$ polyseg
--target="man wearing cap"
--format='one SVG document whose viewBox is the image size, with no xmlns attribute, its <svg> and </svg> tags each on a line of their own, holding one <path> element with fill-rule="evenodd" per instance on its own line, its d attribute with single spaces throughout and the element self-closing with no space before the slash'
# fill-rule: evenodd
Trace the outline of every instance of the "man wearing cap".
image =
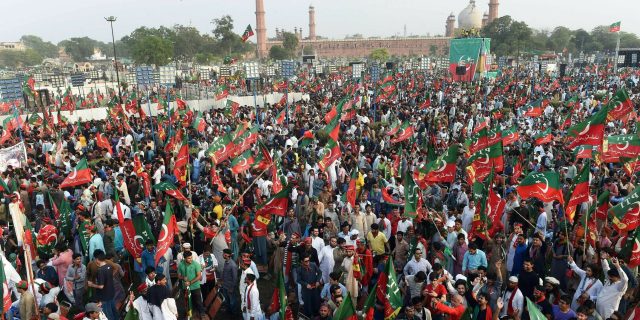
<svg viewBox="0 0 640 320">
<path fill-rule="evenodd" d="M 187 252 L 191 252 L 194 256 L 194 260 L 198 260 L 199 258 L 197 253 L 192 251 L 191 250 L 191 244 L 188 242 L 184 242 L 182 245 L 182 252 L 180 252 L 177 254 L 176 263 L 179 264 L 184 260 L 184 256 Z"/>
<path fill-rule="evenodd" d="M 38 289 L 40 294 L 42 295 L 40 299 L 39 307 L 42 308 L 48 304 L 51 303 L 55 303 L 57 295 L 59 294 L 61 290 L 60 287 L 52 285 L 52 284 L 48 282 L 45 282 L 40 285 Z"/>
<path fill-rule="evenodd" d="M 95 303 L 87 303 L 85 307 L 85 315 L 84 320 L 96 320 L 101 319 L 101 317 L 102 309 Z"/>
<path fill-rule="evenodd" d="M 359 295 L 359 283 L 357 279 L 353 273 L 353 265 L 355 257 L 355 245 L 345 245 L 346 255 L 343 260 L 341 265 L 346 276 L 345 285 L 351 296 L 356 302 Z"/>
<path fill-rule="evenodd" d="M 139 316 L 139 320 L 154 320 L 151 312 L 151 308 L 145 296 L 147 292 L 148 286 L 146 283 L 142 283 L 136 288 L 136 292 L 139 296 L 136 298 L 133 291 L 130 291 L 129 302 L 126 307 L 127 312 L 132 306 L 137 312 Z"/>
<path fill-rule="evenodd" d="M 20 315 L 21 319 L 31 319 L 35 316 L 36 312 L 35 307 L 35 299 L 29 288 L 27 281 L 22 280 L 16 284 L 16 288 L 20 294 L 19 307 Z"/>
<path fill-rule="evenodd" d="M 524 309 L 524 297 L 522 293 L 518 288 L 518 278 L 514 276 L 510 276 L 508 280 L 507 288 L 504 293 L 502 299 L 505 305 L 502 309 L 500 314 L 500 318 L 509 316 L 513 317 L 517 316 L 520 320 L 520 318 Z"/>
<path fill-rule="evenodd" d="M 622 297 L 628 289 L 628 276 L 621 267 L 617 258 L 611 258 L 611 262 L 608 261 L 610 255 L 604 251 L 601 255 L 603 272 L 607 275 L 604 285 L 598 294 L 596 300 L 596 308 L 599 314 L 605 319 L 610 317 L 618 308 Z M 611 269 L 610 264 L 614 265 L 615 269 Z"/>
</svg>

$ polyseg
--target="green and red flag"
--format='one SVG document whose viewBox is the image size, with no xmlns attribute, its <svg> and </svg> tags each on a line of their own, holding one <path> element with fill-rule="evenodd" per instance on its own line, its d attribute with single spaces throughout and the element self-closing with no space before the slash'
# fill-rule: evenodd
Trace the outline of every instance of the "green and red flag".
<svg viewBox="0 0 640 320">
<path fill-rule="evenodd" d="M 488 133 L 487 142 L 488 146 L 492 146 L 502 141 L 502 131 L 496 128 L 497 129 L 490 130 Z"/>
<path fill-rule="evenodd" d="M 162 228 L 160 232 L 156 250 L 155 258 L 155 262 L 157 265 L 159 261 L 170 248 L 173 244 L 174 236 L 178 231 L 176 219 L 173 213 L 172 207 L 169 202 L 167 202 L 164 215 Z"/>
<path fill-rule="evenodd" d="M 340 305 L 333 315 L 333 320 L 359 320 L 351 297 L 350 292 L 347 292 L 347 296 L 345 297 Z"/>
<path fill-rule="evenodd" d="M 588 145 L 583 145 L 576 147 L 573 152 L 574 155 L 576 159 L 589 159 L 593 158 L 593 152 L 594 146 Z"/>
<path fill-rule="evenodd" d="M 187 200 L 187 199 L 174 184 L 168 181 L 163 181 L 159 183 L 154 185 L 153 188 L 154 190 L 163 191 L 169 195 L 179 200 L 183 201 Z"/>
<path fill-rule="evenodd" d="M 550 128 L 540 132 L 540 133 L 534 136 L 536 146 L 537 145 L 542 145 L 548 143 L 550 143 L 553 139 L 553 135 Z"/>
<path fill-rule="evenodd" d="M 439 157 L 429 163 L 418 168 L 414 171 L 413 176 L 414 181 L 416 182 L 421 189 L 426 189 L 429 184 L 436 183 L 451 183 L 455 180 L 456 167 L 456 163 L 459 153 L 459 148 L 458 144 L 453 144 Z"/>
<path fill-rule="evenodd" d="M 97 146 L 107 150 L 110 153 L 108 154 L 114 155 L 111 143 L 109 141 L 102 133 L 98 132 L 96 135 L 96 142 Z"/>
<path fill-rule="evenodd" d="M 620 256 L 628 260 L 628 264 L 626 265 L 630 268 L 634 268 L 640 264 L 640 231 L 636 230 L 633 234 L 628 237 L 624 246 L 620 252 Z M 627 318 L 632 319 L 636 320 L 636 319 L 640 318 L 640 314 L 635 318 Z M 636 309 L 636 313 L 640 312 L 640 310 Z"/>
<path fill-rule="evenodd" d="M 286 107 L 284 110 L 283 108 L 277 116 L 276 119 L 276 123 L 279 125 L 283 124 L 285 120 L 286 111 Z"/>
<path fill-rule="evenodd" d="M 630 231 L 640 227 L 640 188 L 637 188 L 627 196 L 618 204 L 610 209 L 609 211 L 612 216 L 612 222 L 617 229 Z"/>
<path fill-rule="evenodd" d="M 294 319 L 292 311 L 288 306 L 287 299 L 287 295 L 285 286 L 283 273 L 279 271 L 277 286 L 274 290 L 270 306 L 270 309 L 274 311 L 278 310 L 279 315 L 279 319 L 288 320 L 292 320 Z"/>
<path fill-rule="evenodd" d="M 256 155 L 254 155 L 254 161 L 253 168 L 261 172 L 266 170 L 273 165 L 273 160 L 266 146 L 258 139 L 258 151 Z"/>
<path fill-rule="evenodd" d="M 217 101 L 227 98 L 229 94 L 229 90 L 227 86 L 226 85 L 222 85 L 216 90 L 216 94 L 215 99 Z"/>
<path fill-rule="evenodd" d="M 257 206 L 256 211 L 256 215 L 265 214 L 269 215 L 273 214 L 284 217 L 286 214 L 288 207 L 288 199 L 291 189 L 292 188 L 286 187 L 281 191 L 274 195 L 268 200 L 262 204 Z"/>
<path fill-rule="evenodd" d="M 485 127 L 477 133 L 473 135 L 464 142 L 467 147 L 467 154 L 470 155 L 474 154 L 478 151 L 487 147 L 488 145 L 488 131 Z"/>
<path fill-rule="evenodd" d="M 369 294 L 365 302 L 363 309 L 364 315 L 365 313 L 364 319 L 374 319 L 375 304 L 376 302 L 377 294 Z M 376 293 L 378 289 L 378 285 L 376 282 L 376 284 L 371 292 Z"/>
<path fill-rule="evenodd" d="M 251 150 L 247 150 L 234 159 L 231 163 L 231 171 L 237 175 L 251 168 L 255 161 Z"/>
<path fill-rule="evenodd" d="M 322 157 L 318 164 L 319 169 L 323 171 L 323 172 L 337 160 L 342 156 L 341 151 L 339 145 L 337 141 L 333 139 L 329 139 L 329 140 L 325 146 L 322 153 Z"/>
<path fill-rule="evenodd" d="M 526 113 L 525 111 L 524 116 L 534 117 L 538 117 L 542 115 L 544 108 L 549 103 L 547 99 L 539 98 L 531 103 L 527 108 Z"/>
<path fill-rule="evenodd" d="M 546 171 L 544 172 L 532 172 L 522 180 L 517 188 L 518 193 L 522 199 L 537 198 L 544 202 L 550 202 L 557 199 L 561 204 L 564 204 L 564 200 L 562 192 L 562 186 L 560 183 L 558 172 Z"/>
<path fill-rule="evenodd" d="M 610 32 L 620 32 L 621 28 L 621 21 L 617 21 L 619 22 L 615 22 L 610 25 Z"/>
<path fill-rule="evenodd" d="M 500 140 L 498 143 L 480 150 L 476 152 L 469 158 L 468 162 L 474 172 L 476 180 L 481 181 L 487 176 L 492 169 L 499 173 L 503 171 L 504 167 L 504 161 L 502 143 Z"/>
<path fill-rule="evenodd" d="M 404 190 L 405 196 L 404 215 L 414 219 L 417 216 L 419 207 L 420 189 L 417 185 L 409 171 L 407 170 L 404 174 Z"/>
<path fill-rule="evenodd" d="M 301 148 L 303 148 L 311 144 L 314 140 L 314 134 L 312 130 L 309 130 L 305 131 L 299 142 L 298 146 Z"/>
<path fill-rule="evenodd" d="M 640 137 L 635 134 L 631 134 L 627 135 L 609 136 L 603 140 L 602 149 L 603 162 L 619 162 L 621 157 L 630 158 L 634 158 L 640 155 Z"/>
<path fill-rule="evenodd" d="M 573 190 L 571 194 L 570 198 L 567 204 L 565 212 L 566 216 L 571 223 L 573 223 L 576 211 L 577 206 L 589 200 L 590 190 L 589 186 L 590 178 L 590 166 L 588 161 L 587 161 L 580 172 L 576 177 Z"/>
<path fill-rule="evenodd" d="M 572 114 L 570 111 L 564 118 L 564 120 L 560 123 L 559 128 L 560 130 L 564 130 L 566 128 L 571 126 Z"/>
<path fill-rule="evenodd" d="M 503 146 L 506 146 L 510 145 L 519 140 L 519 132 L 517 127 L 511 127 L 513 128 L 507 129 L 502 131 L 502 140 Z"/>
<path fill-rule="evenodd" d="M 29 125 L 36 126 L 40 126 L 43 124 L 43 120 L 38 114 L 34 112 L 29 118 L 28 123 Z"/>
<path fill-rule="evenodd" d="M 235 139 L 233 141 L 233 150 L 230 155 L 230 157 L 237 157 L 241 154 L 247 150 L 251 148 L 257 143 L 259 135 L 258 131 L 259 127 L 257 126 L 252 126 Z"/>
<path fill-rule="evenodd" d="M 388 136 L 394 136 L 400 128 L 401 122 L 397 119 L 390 125 L 389 130 L 387 133 Z"/>
<path fill-rule="evenodd" d="M 225 113 L 231 113 L 229 114 L 233 117 L 235 117 L 240 106 L 241 105 L 237 102 L 231 100 L 227 100 L 226 102 L 226 106 L 227 110 L 226 109 Z"/>
<path fill-rule="evenodd" d="M 610 203 L 609 201 L 610 197 L 610 190 L 606 190 L 599 194 L 596 205 L 594 207 L 593 205 L 589 207 L 588 214 L 591 217 L 595 211 L 595 218 L 597 219 L 604 220 L 608 218 L 608 214 Z"/>
<path fill-rule="evenodd" d="M 12 304 L 11 291 L 8 286 L 9 282 L 4 270 L 4 262 L 2 257 L 0 254 L 0 266 L 3 268 L 0 268 L 0 296 L 2 296 L 3 306 L 2 311 L 2 315 L 8 312 Z"/>
<path fill-rule="evenodd" d="M 88 167 L 86 158 L 82 158 L 68 176 L 64 180 L 59 186 L 61 189 L 65 188 L 78 186 L 92 182 L 91 171 Z"/>
<path fill-rule="evenodd" d="M 622 161 L 624 170 L 628 176 L 632 176 L 637 173 L 640 169 L 640 156 L 635 156 L 637 157 L 629 158 L 621 157 L 620 160 Z"/>
<path fill-rule="evenodd" d="M 568 129 L 568 137 L 571 141 L 568 148 L 573 148 L 582 145 L 588 145 L 597 146 L 602 144 L 604 129 L 607 113 L 607 107 L 603 107 L 602 109 L 587 120 L 575 125 Z"/>
<path fill-rule="evenodd" d="M 114 187 L 115 197 L 115 206 L 119 225 L 122 233 L 123 239 L 123 244 L 126 249 L 135 259 L 140 258 L 143 250 L 143 246 L 137 241 L 136 237 L 138 237 L 133 221 L 130 219 L 125 219 L 119 198 L 118 189 Z"/>
<path fill-rule="evenodd" d="M 206 152 L 206 155 L 210 157 L 214 164 L 219 164 L 223 161 L 229 158 L 230 155 L 233 151 L 233 146 L 231 136 L 227 134 L 213 141 Z"/>
<path fill-rule="evenodd" d="M 199 111 L 197 111 L 192 123 L 192 127 L 199 132 L 204 132 L 205 128 L 206 130 L 206 125 L 207 125 L 205 120 L 202 116 L 202 113 Z"/>
<path fill-rule="evenodd" d="M 186 134 L 183 138 L 182 144 L 176 156 L 175 161 L 174 168 L 184 168 L 189 162 L 189 148 L 187 139 Z"/>
<path fill-rule="evenodd" d="M 526 306 L 528 311 L 529 317 L 530 320 L 547 320 L 547 318 L 540 310 L 537 305 L 533 302 L 527 297 L 525 297 L 526 301 Z"/>
<path fill-rule="evenodd" d="M 345 198 L 343 199 L 343 203 L 350 203 L 352 208 L 355 208 L 357 196 L 357 191 L 356 184 L 358 175 L 358 171 L 356 167 L 352 171 L 351 177 L 347 191 L 344 195 L 345 195 Z"/>
<path fill-rule="evenodd" d="M 383 302 L 384 306 L 384 319 L 386 320 L 395 319 L 399 313 L 403 303 L 399 287 L 398 286 L 396 274 L 392 259 L 387 259 L 385 271 L 379 275 L 376 292 L 375 293 L 379 301 Z"/>
<path fill-rule="evenodd" d="M 254 35 L 254 33 L 250 24 L 246 27 L 246 28 L 242 36 L 241 35 L 242 42 L 246 42 L 250 37 Z"/>
<path fill-rule="evenodd" d="M 414 128 L 410 123 L 409 121 L 405 121 L 401 126 L 398 131 L 395 137 L 396 138 L 391 139 L 390 142 L 391 144 L 401 142 L 408 139 L 412 136 L 414 132 Z"/>
</svg>

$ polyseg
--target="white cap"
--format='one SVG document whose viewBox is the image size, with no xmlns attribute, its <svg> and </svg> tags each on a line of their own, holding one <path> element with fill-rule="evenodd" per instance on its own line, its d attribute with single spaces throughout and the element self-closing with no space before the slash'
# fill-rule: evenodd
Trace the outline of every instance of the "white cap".
<svg viewBox="0 0 640 320">
<path fill-rule="evenodd" d="M 510 276 L 508 280 L 510 281 L 508 282 L 517 283 L 518 283 L 518 278 L 515 276 Z"/>
<path fill-rule="evenodd" d="M 191 244 L 187 242 L 186 242 L 184 243 L 183 243 L 182 247 L 185 248 L 191 248 Z"/>
<path fill-rule="evenodd" d="M 446 224 L 446 227 L 454 227 L 455 225 L 455 224 L 454 220 L 448 220 Z"/>
</svg>

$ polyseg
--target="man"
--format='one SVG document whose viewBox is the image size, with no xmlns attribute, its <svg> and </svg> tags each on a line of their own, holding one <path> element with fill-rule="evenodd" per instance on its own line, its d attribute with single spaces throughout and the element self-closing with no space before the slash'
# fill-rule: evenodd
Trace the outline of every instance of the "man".
<svg viewBox="0 0 640 320">
<path fill-rule="evenodd" d="M 553 319 L 553 314 L 554 312 L 552 304 L 546 299 L 544 286 L 537 285 L 534 290 L 534 296 L 535 300 L 531 300 L 536 304 L 537 309 L 545 316 L 549 319 Z"/>
<path fill-rule="evenodd" d="M 220 284 L 221 284 L 222 292 L 225 297 L 225 301 L 227 305 L 227 311 L 232 314 L 232 315 L 236 313 L 237 303 L 238 302 L 237 298 L 238 272 L 238 268 L 236 264 L 233 259 L 231 259 L 233 253 L 231 249 L 224 249 L 223 252 L 224 264 Z"/>
<path fill-rule="evenodd" d="M 324 283 L 324 285 L 320 294 L 320 298 L 326 302 L 330 301 L 332 296 L 334 293 L 331 291 L 334 286 L 338 286 L 339 292 L 342 296 L 347 296 L 347 290 L 345 286 L 340 283 L 340 273 L 336 272 L 332 272 L 329 277 L 329 281 Z"/>
<path fill-rule="evenodd" d="M 190 250 L 183 253 L 184 260 L 178 265 L 178 279 L 183 280 L 183 289 L 188 289 L 190 292 L 193 309 L 203 318 L 208 319 L 208 317 L 205 313 L 201 292 L 201 279 L 202 273 L 200 264 L 195 262 L 193 253 Z"/>
<path fill-rule="evenodd" d="M 607 273 L 607 278 L 603 287 L 597 295 L 596 302 L 597 312 L 605 319 L 609 318 L 618 308 L 622 297 L 626 292 L 628 285 L 628 277 L 621 267 L 617 258 L 611 258 L 611 264 L 613 264 L 616 269 L 610 269 L 610 263 L 606 260 L 609 258 L 609 254 L 604 251 L 601 255 L 603 272 Z"/>
<path fill-rule="evenodd" d="M 371 230 L 367 235 L 367 243 L 371 251 L 376 255 L 382 255 L 385 253 L 390 252 L 388 241 L 386 237 L 383 233 L 379 232 L 379 227 L 377 223 L 371 224 Z"/>
<path fill-rule="evenodd" d="M 462 269 L 463 273 L 467 275 L 472 274 L 478 274 L 478 267 L 482 266 L 486 268 L 488 265 L 485 253 L 479 249 L 476 243 L 472 243 L 468 245 L 468 251 L 464 255 Z"/>
<path fill-rule="evenodd" d="M 547 247 L 544 241 L 544 235 L 537 233 L 533 235 L 531 245 L 527 249 L 525 256 L 531 258 L 534 266 L 534 270 L 540 277 L 544 278 L 546 271 L 546 257 Z"/>
<path fill-rule="evenodd" d="M 394 248 L 392 252 L 392 256 L 394 257 L 394 265 L 397 270 L 403 270 L 404 266 L 406 265 L 410 248 L 409 244 L 407 242 L 404 238 L 404 232 L 398 231 L 395 237 L 395 244 Z"/>
<path fill-rule="evenodd" d="M 43 260 L 38 260 L 37 263 L 38 270 L 36 273 L 36 278 L 42 279 L 52 284 L 58 285 L 59 280 L 58 277 L 57 273 L 54 267 L 50 266 L 48 266 L 46 262 Z"/>
<path fill-rule="evenodd" d="M 331 237 L 329 241 L 329 245 L 323 246 L 318 252 L 318 257 L 320 264 L 319 266 L 322 273 L 322 283 L 329 283 L 330 274 L 332 273 L 335 265 L 335 261 L 334 259 L 333 252 L 337 246 L 337 237 Z"/>
<path fill-rule="evenodd" d="M 449 315 L 449 320 L 460 320 L 466 308 L 463 303 L 463 297 L 458 294 L 454 294 L 451 299 L 451 306 L 448 306 L 440 301 L 441 300 L 436 300 L 434 306 L 436 310 Z"/>
<path fill-rule="evenodd" d="M 20 294 L 19 306 L 19 310 L 21 319 L 31 319 L 35 316 L 36 312 L 35 307 L 35 299 L 33 295 L 29 289 L 29 284 L 24 280 L 15 285 L 17 289 Z"/>
<path fill-rule="evenodd" d="M 245 281 L 246 285 L 246 289 L 242 297 L 242 308 L 243 316 L 244 320 L 257 320 L 262 318 L 262 312 L 259 299 L 259 292 L 257 286 L 255 283 L 256 278 L 255 275 L 250 273 L 246 276 Z"/>
<path fill-rule="evenodd" d="M 408 228 L 412 226 L 413 226 L 413 224 L 411 220 L 410 221 L 406 215 L 403 215 L 397 225 L 397 232 L 399 232 L 406 233 Z"/>
<path fill-rule="evenodd" d="M 95 259 L 98 269 L 96 276 L 95 282 L 91 281 L 88 281 L 88 286 L 96 289 L 94 294 L 94 298 L 102 303 L 102 308 L 103 306 L 105 316 L 110 320 L 116 320 L 118 316 L 115 304 L 115 290 L 113 273 L 113 269 L 106 261 L 106 255 L 100 250 L 96 250 L 95 255 Z"/>
<path fill-rule="evenodd" d="M 102 309 L 95 303 L 87 303 L 85 307 L 85 315 L 84 320 L 96 320 L 101 319 L 101 317 Z"/>
<path fill-rule="evenodd" d="M 507 316 L 520 318 L 524 309 L 524 297 L 522 293 L 518 287 L 518 278 L 514 276 L 510 276 L 508 280 L 507 288 L 502 297 L 502 301 L 504 302 L 505 306 L 501 311 L 500 318 L 507 317 Z"/>
<path fill-rule="evenodd" d="M 518 223 L 514 223 L 513 227 L 513 231 L 509 237 L 506 242 L 507 260 L 507 270 L 510 274 L 513 272 L 513 268 L 516 249 L 520 245 L 518 242 L 518 235 L 522 234 L 523 232 L 522 228 L 522 224 Z M 526 250 L 526 242 L 524 245 Z M 521 270 L 517 270 L 516 275 L 519 271 Z"/>
<path fill-rule="evenodd" d="M 514 255 L 511 273 L 511 275 L 518 276 L 522 270 L 525 257 L 528 250 L 524 234 L 519 234 L 516 239 L 516 245 L 513 251 Z"/>
<path fill-rule="evenodd" d="M 315 316 L 320 305 L 320 296 L 318 292 L 320 288 L 321 273 L 318 267 L 315 263 L 311 263 L 311 257 L 303 254 L 301 258 L 302 266 L 297 270 L 298 274 L 297 279 L 302 288 L 301 292 L 304 303 L 304 313 L 309 317 Z"/>
<path fill-rule="evenodd" d="M 523 271 L 519 274 L 518 279 L 518 284 L 519 288 L 524 296 L 532 300 L 534 299 L 533 292 L 535 287 L 539 284 L 540 278 L 538 274 L 534 271 L 533 266 L 533 261 L 528 257 L 524 259 L 523 267 Z"/>
<path fill-rule="evenodd" d="M 559 305 L 553 305 L 553 319 L 560 320 L 564 320 L 575 319 L 577 316 L 576 312 L 570 308 L 571 298 L 569 295 L 562 295 L 559 300 Z"/>
<path fill-rule="evenodd" d="M 475 210 L 475 204 L 472 200 L 463 210 L 461 217 L 462 224 L 462 228 L 465 230 L 471 230 L 471 228 L 472 222 L 475 215 L 476 208 Z"/>
<path fill-rule="evenodd" d="M 82 256 L 75 252 L 72 256 L 72 263 L 67 270 L 65 277 L 65 281 L 71 282 L 74 304 L 78 309 L 82 309 L 84 306 L 84 296 L 86 276 L 86 266 L 82 262 Z"/>
<path fill-rule="evenodd" d="M 431 271 L 432 267 L 428 260 L 422 258 L 422 250 L 416 248 L 413 258 L 404 266 L 403 272 L 405 276 L 413 275 L 420 271 L 424 271 L 428 275 Z"/>
<path fill-rule="evenodd" d="M 594 265 L 587 266 L 583 269 L 579 268 L 571 256 L 568 256 L 569 267 L 580 277 L 580 281 L 574 294 L 571 304 L 571 308 L 575 310 L 587 300 L 595 301 L 599 293 L 603 286 L 601 281 L 594 276 Z"/>
<path fill-rule="evenodd" d="M 153 320 L 151 308 L 146 298 L 147 291 L 148 287 L 146 283 L 141 283 L 136 289 L 138 295 L 137 299 L 134 295 L 134 291 L 130 291 L 130 298 L 129 296 L 130 305 L 127 305 L 127 312 L 131 306 L 138 312 L 139 318 L 141 320 Z"/>
</svg>

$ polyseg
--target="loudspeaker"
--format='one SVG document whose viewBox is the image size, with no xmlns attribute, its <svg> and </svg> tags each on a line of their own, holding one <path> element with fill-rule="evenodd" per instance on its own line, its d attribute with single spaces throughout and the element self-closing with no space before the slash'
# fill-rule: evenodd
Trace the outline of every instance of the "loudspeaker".
<svg viewBox="0 0 640 320">
<path fill-rule="evenodd" d="M 466 73 L 466 67 L 464 66 L 457 66 L 456 69 L 456 75 L 465 75 Z"/>
<path fill-rule="evenodd" d="M 52 104 L 50 94 L 48 89 L 39 89 L 38 92 L 38 101 L 36 101 L 36 105 L 39 107 L 46 106 L 48 106 Z"/>
<path fill-rule="evenodd" d="M 394 63 L 392 62 L 386 62 L 385 66 L 387 70 L 393 70 L 394 68 Z"/>
<path fill-rule="evenodd" d="M 567 64 L 560 64 L 560 76 L 561 78 L 565 76 Z"/>
</svg>

